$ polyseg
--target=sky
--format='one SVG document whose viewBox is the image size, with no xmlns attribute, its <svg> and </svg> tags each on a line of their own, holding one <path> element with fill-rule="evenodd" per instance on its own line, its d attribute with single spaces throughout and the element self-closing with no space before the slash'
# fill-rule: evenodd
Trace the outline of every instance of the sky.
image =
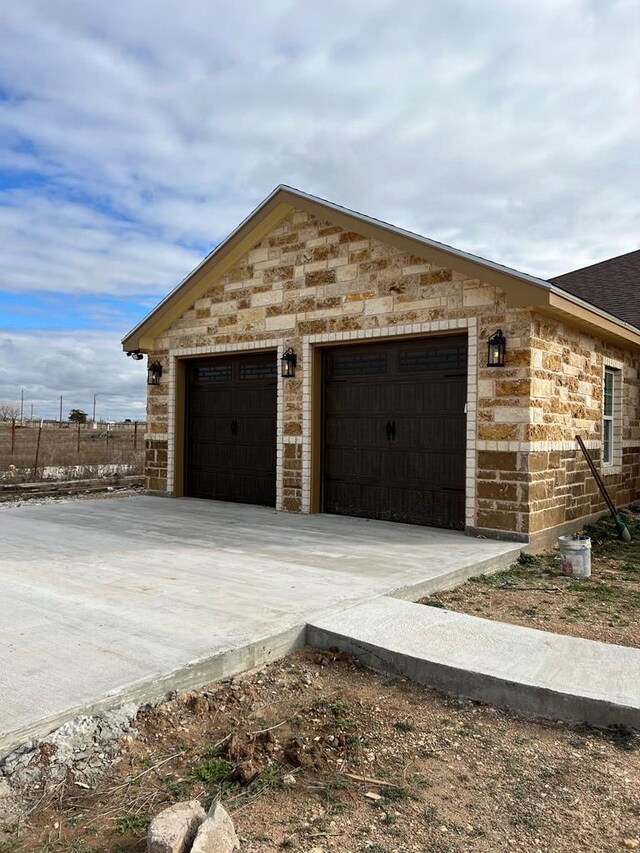
<svg viewBox="0 0 640 853">
<path fill-rule="evenodd" d="M 0 4 L 0 400 L 25 400 L 24 415 L 56 418 L 61 394 L 65 413 L 76 406 L 90 413 L 95 393 L 98 418 L 144 418 L 145 364 L 123 355 L 119 340 L 280 182 L 545 279 L 640 247 L 640 3 L 636 0 L 257 0 L 243 2 L 143 0 L 22 0 Z"/>
</svg>

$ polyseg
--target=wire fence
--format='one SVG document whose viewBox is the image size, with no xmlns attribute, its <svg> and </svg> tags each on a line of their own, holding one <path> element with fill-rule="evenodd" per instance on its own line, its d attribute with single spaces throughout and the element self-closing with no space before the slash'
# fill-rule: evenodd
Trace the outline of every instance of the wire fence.
<svg viewBox="0 0 640 853">
<path fill-rule="evenodd" d="M 26 422 L 22 424 L 16 420 L 0 423 L 0 479 L 17 481 L 51 479 L 74 479 L 115 474 L 142 474 L 144 468 L 146 422 L 118 423 L 88 423 Z"/>
</svg>

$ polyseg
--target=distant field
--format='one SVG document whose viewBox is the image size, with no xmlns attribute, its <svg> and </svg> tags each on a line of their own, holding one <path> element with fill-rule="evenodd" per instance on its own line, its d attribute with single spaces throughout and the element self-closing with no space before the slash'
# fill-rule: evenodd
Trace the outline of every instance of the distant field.
<svg viewBox="0 0 640 853">
<path fill-rule="evenodd" d="M 97 476 L 117 470 L 122 473 L 139 474 L 143 472 L 146 422 L 134 423 L 97 424 L 95 429 L 92 423 L 79 426 L 71 424 L 46 424 L 40 429 L 40 423 L 27 423 L 23 426 L 17 425 L 13 434 L 10 422 L 0 422 L 0 480 L 57 479 Z M 118 466 L 114 470 L 103 466 Z"/>
</svg>

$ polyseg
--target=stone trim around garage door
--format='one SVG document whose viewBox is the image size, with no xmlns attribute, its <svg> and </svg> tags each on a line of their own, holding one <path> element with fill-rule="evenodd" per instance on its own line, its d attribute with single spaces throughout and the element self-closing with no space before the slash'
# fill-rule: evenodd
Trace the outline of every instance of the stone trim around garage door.
<svg viewBox="0 0 640 853">
<path fill-rule="evenodd" d="M 315 374 L 321 369 L 312 357 L 315 348 L 342 343 L 388 340 L 408 336 L 427 336 L 445 332 L 468 331 L 467 393 L 467 436 L 466 459 L 465 514 L 466 527 L 474 527 L 476 520 L 476 489 L 477 391 L 478 357 L 477 323 L 476 318 L 462 318 L 453 320 L 411 324 L 381 328 L 316 334 L 302 337 L 302 358 L 305 368 L 303 376 L 302 485 L 302 511 L 308 513 L 313 509 L 313 457 L 318 448 L 313 446 L 313 407 L 314 389 L 322 377 Z"/>
</svg>

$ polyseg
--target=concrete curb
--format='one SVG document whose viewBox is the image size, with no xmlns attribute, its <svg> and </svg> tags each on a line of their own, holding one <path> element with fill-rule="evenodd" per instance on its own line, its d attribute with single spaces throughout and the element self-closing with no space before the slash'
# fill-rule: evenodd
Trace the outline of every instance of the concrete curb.
<svg viewBox="0 0 640 853">
<path fill-rule="evenodd" d="M 316 621 L 307 628 L 307 643 L 318 648 L 335 648 L 352 654 L 367 666 L 446 692 L 543 718 L 590 723 L 597 726 L 624 725 L 640 729 L 640 650 L 562 636 L 441 610 L 428 612 L 432 609 L 387 598 L 357 606 L 336 616 Z M 523 648 L 529 648 L 528 656 L 518 664 Z M 447 655 L 447 637 L 452 649 Z M 574 678 L 566 678 L 571 670 Z"/>
<path fill-rule="evenodd" d="M 0 738 L 0 760 L 30 739 L 45 737 L 63 724 L 80 715 L 86 716 L 97 715 L 130 703 L 139 705 L 161 701 L 174 691 L 178 692 L 201 688 L 208 684 L 243 673 L 250 672 L 285 656 L 296 649 L 305 646 L 306 626 L 297 626 L 276 635 L 260 639 L 240 647 L 223 650 L 211 656 L 190 663 L 185 667 L 126 685 L 95 702 L 68 708 L 33 725 L 2 734 Z"/>
<path fill-rule="evenodd" d="M 397 589 L 385 596 L 409 602 L 415 602 L 436 592 L 451 589 L 456 587 L 473 577 L 493 574 L 507 569 L 514 563 L 525 548 L 523 544 L 514 545 L 513 550 L 497 556 L 487 558 L 481 561 L 474 560 L 448 573 Z"/>
</svg>

